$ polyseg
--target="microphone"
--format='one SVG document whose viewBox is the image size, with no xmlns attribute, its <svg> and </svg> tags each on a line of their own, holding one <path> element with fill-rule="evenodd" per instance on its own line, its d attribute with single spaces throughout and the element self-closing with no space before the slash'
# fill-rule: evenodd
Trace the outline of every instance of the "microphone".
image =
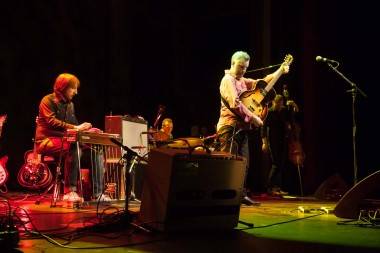
<svg viewBox="0 0 380 253">
<path fill-rule="evenodd" d="M 316 56 L 316 61 L 319 62 L 335 63 L 337 63 L 337 61 L 330 59 L 319 56 Z"/>
</svg>

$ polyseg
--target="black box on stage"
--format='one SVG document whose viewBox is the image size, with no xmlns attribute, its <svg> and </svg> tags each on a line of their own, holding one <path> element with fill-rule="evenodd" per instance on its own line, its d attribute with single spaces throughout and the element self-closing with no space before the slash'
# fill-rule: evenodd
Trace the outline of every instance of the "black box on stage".
<svg viewBox="0 0 380 253">
<path fill-rule="evenodd" d="M 202 151 L 194 151 L 191 155 L 187 149 L 179 149 L 161 148 L 150 150 L 148 166 L 145 168 L 139 220 L 152 228 L 163 231 L 170 231 L 194 229 L 231 229 L 238 225 L 239 214 L 246 168 L 246 160 L 241 157 L 235 157 L 226 153 L 214 153 L 208 154 Z"/>
<path fill-rule="evenodd" d="M 126 146 L 137 152 L 141 156 L 145 156 L 148 152 L 148 138 L 147 134 L 148 128 L 148 123 L 143 119 L 139 117 L 132 117 L 127 115 L 123 116 L 119 115 L 110 115 L 105 117 L 105 132 L 110 133 L 116 133 L 121 135 L 122 139 L 122 143 Z"/>
</svg>

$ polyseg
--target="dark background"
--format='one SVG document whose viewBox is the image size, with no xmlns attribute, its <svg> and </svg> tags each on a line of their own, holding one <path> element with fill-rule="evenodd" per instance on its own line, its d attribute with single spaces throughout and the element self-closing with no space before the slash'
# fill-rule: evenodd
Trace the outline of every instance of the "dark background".
<svg viewBox="0 0 380 253">
<path fill-rule="evenodd" d="M 231 54 L 237 50 L 247 51 L 252 57 L 250 69 L 281 63 L 288 52 L 295 57 L 290 73 L 279 80 L 275 88 L 281 91 L 282 84 L 288 84 L 290 93 L 302 109 L 298 119 L 302 127 L 303 147 L 307 155 L 303 172 L 305 191 L 311 193 L 330 175 L 338 173 L 351 185 L 353 178 L 352 123 L 352 97 L 347 91 L 350 84 L 323 63 L 317 63 L 314 58 L 319 55 L 340 61 L 341 65 L 338 69 L 350 80 L 355 83 L 368 95 L 367 99 L 356 96 L 358 175 L 360 179 L 379 169 L 377 119 L 378 63 L 378 13 L 374 2 L 298 1 L 243 0 L 239 1 L 120 1 L 81 0 L 69 1 L 58 0 L 54 1 L 9 1 L 2 3 L 0 53 L 0 76 L 1 88 L 0 113 L 8 115 L 1 142 L 1 155 L 9 155 L 7 168 L 11 176 L 9 188 L 18 188 L 16 175 L 23 162 L 23 155 L 26 150 L 31 149 L 34 132 L 34 122 L 40 98 L 51 91 L 55 77 L 61 72 L 69 72 L 78 76 L 81 81 L 80 93 L 75 99 L 77 115 L 80 120 L 92 122 L 97 128 L 104 128 L 104 115 L 119 114 L 141 115 L 152 125 L 160 104 L 166 106 L 165 116 L 175 119 L 174 136 L 179 137 L 189 136 L 192 125 L 206 126 L 210 134 L 214 133 L 220 107 L 219 83 L 225 69 L 229 68 Z M 253 78 L 261 77 L 271 72 L 263 71 L 247 75 Z"/>
</svg>

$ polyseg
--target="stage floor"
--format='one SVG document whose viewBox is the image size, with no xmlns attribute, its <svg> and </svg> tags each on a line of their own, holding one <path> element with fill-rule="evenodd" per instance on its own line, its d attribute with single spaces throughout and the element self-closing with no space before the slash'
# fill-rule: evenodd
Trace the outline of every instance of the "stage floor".
<svg viewBox="0 0 380 253">
<path fill-rule="evenodd" d="M 135 224 L 130 224 L 127 218 L 135 217 L 139 210 L 139 203 L 134 201 L 130 202 L 128 216 L 124 211 L 125 201 L 117 201 L 110 203 L 88 203 L 80 209 L 67 208 L 64 202 L 58 201 L 56 207 L 50 207 L 51 199 L 47 196 L 41 200 L 41 204 L 36 204 L 38 196 L 25 193 L 15 193 L 11 192 L 2 194 L 1 216 L 4 216 L 9 208 L 6 199 L 11 207 L 13 216 L 20 231 L 20 240 L 12 252 L 75 252 L 102 252 L 275 252 L 380 252 L 380 235 L 379 224 L 370 226 L 362 222 L 354 221 L 348 222 L 335 216 L 332 212 L 337 202 L 326 202 L 318 201 L 312 198 L 270 198 L 257 196 L 256 200 L 260 202 L 260 206 L 241 206 L 239 220 L 243 221 L 236 228 L 225 231 L 187 231 L 172 233 L 145 231 Z M 252 228 L 246 224 L 253 224 Z M 5 244 L 12 244 L 11 240 Z"/>
</svg>

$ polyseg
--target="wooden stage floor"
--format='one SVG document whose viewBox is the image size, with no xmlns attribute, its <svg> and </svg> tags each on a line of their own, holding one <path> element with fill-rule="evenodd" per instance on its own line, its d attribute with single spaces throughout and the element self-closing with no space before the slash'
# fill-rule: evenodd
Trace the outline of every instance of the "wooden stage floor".
<svg viewBox="0 0 380 253">
<path fill-rule="evenodd" d="M 104 204 L 90 203 L 80 209 L 72 209 L 65 207 L 65 203 L 59 201 L 56 207 L 50 207 L 50 196 L 44 197 L 39 205 L 35 203 L 38 196 L 22 193 L 10 193 L 2 194 L 1 215 L 7 214 L 10 205 L 13 217 L 20 232 L 20 239 L 15 248 L 5 249 L 4 239 L 1 245 L 1 252 L 118 252 L 291 252 L 380 252 L 380 233 L 379 224 L 370 226 L 362 222 L 354 221 L 348 222 L 335 216 L 332 212 L 336 204 L 335 202 L 323 202 L 310 198 L 292 198 L 274 199 L 257 197 L 260 206 L 241 206 L 239 220 L 243 221 L 236 228 L 225 231 L 185 231 L 172 233 L 145 231 L 138 227 L 127 222 L 123 201 Z M 131 211 L 129 217 L 135 217 L 139 210 L 139 203 L 131 202 L 129 207 Z M 243 223 L 251 223 L 254 227 L 248 227 Z M 301 205 L 306 212 L 300 211 Z M 5 244 L 10 245 L 12 241 Z"/>
</svg>

